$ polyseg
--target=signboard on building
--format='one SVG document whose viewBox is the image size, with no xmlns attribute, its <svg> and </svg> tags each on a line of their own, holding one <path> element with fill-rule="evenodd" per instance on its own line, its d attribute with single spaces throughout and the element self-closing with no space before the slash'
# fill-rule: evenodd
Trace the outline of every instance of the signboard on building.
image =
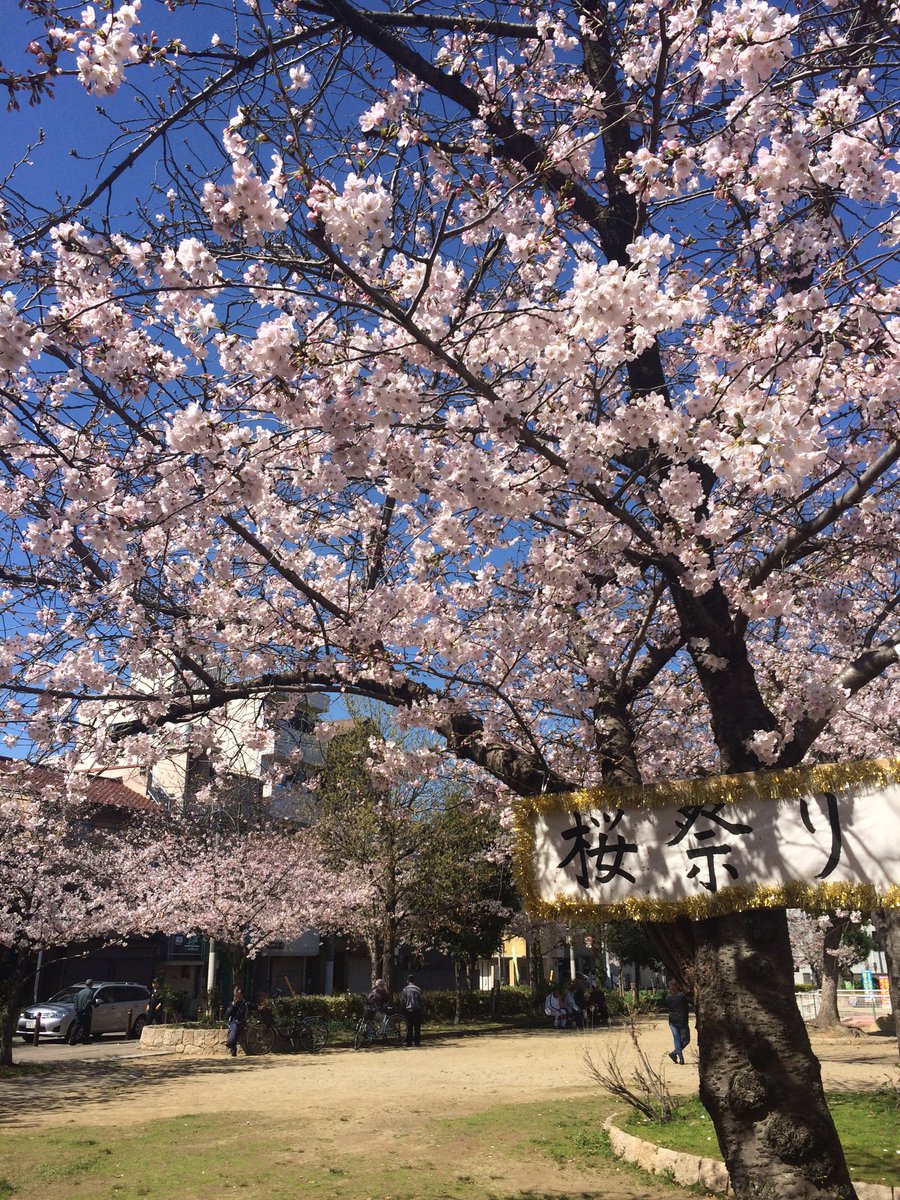
<svg viewBox="0 0 900 1200">
<path fill-rule="evenodd" d="M 588 915 L 593 918 L 666 920 L 680 913 L 696 917 L 753 907 L 773 906 L 870 908 L 900 904 L 900 758 L 675 782 L 634 789 L 601 788 L 555 796 L 536 797 L 517 803 L 517 881 L 531 912 L 543 917 Z"/>
<path fill-rule="evenodd" d="M 175 934 L 170 940 L 170 958 L 185 960 L 200 960 L 203 955 L 203 939 L 201 935 L 193 935 Z"/>
</svg>

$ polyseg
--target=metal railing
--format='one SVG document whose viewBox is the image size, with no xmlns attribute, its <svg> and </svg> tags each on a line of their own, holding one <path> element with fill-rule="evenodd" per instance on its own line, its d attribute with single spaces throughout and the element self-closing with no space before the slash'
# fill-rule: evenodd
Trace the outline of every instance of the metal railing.
<svg viewBox="0 0 900 1200">
<path fill-rule="evenodd" d="M 838 1014 L 841 1019 L 850 1018 L 874 1019 L 892 1012 L 890 995 L 888 991 L 877 989 L 839 989 L 837 993 L 837 1002 Z M 811 1020 L 818 1015 L 821 995 L 819 991 L 796 993 L 797 1002 L 803 1020 Z"/>
</svg>

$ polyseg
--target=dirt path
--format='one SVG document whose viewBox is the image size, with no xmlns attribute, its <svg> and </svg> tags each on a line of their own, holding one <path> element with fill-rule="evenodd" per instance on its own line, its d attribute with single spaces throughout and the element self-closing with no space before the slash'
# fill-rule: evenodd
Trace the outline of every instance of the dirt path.
<svg viewBox="0 0 900 1200">
<path fill-rule="evenodd" d="M 596 1099 L 598 1092 L 585 1070 L 585 1053 L 600 1057 L 615 1043 L 624 1059 L 631 1048 L 622 1030 L 605 1030 L 588 1035 L 548 1030 L 426 1040 L 419 1049 L 329 1050 L 318 1056 L 212 1059 L 153 1054 L 101 1058 L 94 1052 L 77 1061 L 66 1059 L 58 1070 L 2 1082 L 0 1110 L 6 1131 L 79 1125 L 130 1127 L 161 1118 L 243 1111 L 275 1126 L 290 1122 L 327 1157 L 331 1146 L 337 1156 L 351 1143 L 356 1154 L 383 1156 L 409 1155 L 410 1162 L 466 1163 L 474 1186 L 492 1193 L 502 1177 L 503 1195 L 598 1196 L 596 1174 L 515 1152 L 515 1146 L 487 1146 L 477 1162 L 468 1164 L 465 1119 L 503 1105 L 564 1099 Z M 896 1061 L 896 1042 L 887 1037 L 869 1037 L 816 1040 L 826 1088 L 875 1089 L 886 1082 Z M 641 1041 L 653 1061 L 663 1061 L 672 1091 L 693 1093 L 698 1085 L 695 1062 L 681 1068 L 668 1063 L 669 1032 L 663 1021 L 642 1026 Z M 669 1200 L 686 1194 L 612 1167 L 604 1171 L 602 1194 L 608 1200 Z M 373 1105 L 389 1110 L 390 1120 L 372 1122 Z"/>
<path fill-rule="evenodd" d="M 74 1119 L 90 1125 L 126 1125 L 160 1117 L 226 1111 L 239 1103 L 257 1113 L 290 1111 L 303 1119 L 351 1120 L 369 1108 L 373 1094 L 391 1096 L 394 1111 L 456 1115 L 501 1103 L 596 1094 L 585 1070 L 585 1053 L 598 1057 L 615 1044 L 626 1062 L 631 1051 L 624 1032 L 614 1029 L 587 1034 L 548 1030 L 514 1032 L 476 1037 L 428 1039 L 417 1049 L 328 1050 L 319 1056 L 214 1059 L 148 1054 L 103 1059 L 96 1053 L 77 1062 L 69 1060 L 58 1071 L 4 1082 L 3 1123 L 27 1127 L 62 1125 Z M 813 1045 L 819 1057 L 826 1089 L 872 1089 L 884 1085 L 896 1063 L 896 1040 L 872 1035 L 859 1037 L 816 1038 Z M 668 1081 L 673 1093 L 693 1093 L 698 1085 L 695 1062 L 679 1069 L 664 1058 L 671 1044 L 667 1026 L 661 1021 L 642 1026 L 641 1041 L 653 1061 L 665 1062 Z"/>
</svg>

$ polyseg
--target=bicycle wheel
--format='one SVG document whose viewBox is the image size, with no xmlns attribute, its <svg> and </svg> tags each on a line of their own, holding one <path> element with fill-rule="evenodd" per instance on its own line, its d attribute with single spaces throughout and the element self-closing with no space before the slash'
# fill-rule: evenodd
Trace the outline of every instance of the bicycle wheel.
<svg viewBox="0 0 900 1200">
<path fill-rule="evenodd" d="M 329 1036 L 328 1024 L 321 1018 L 314 1017 L 304 1020 L 300 1030 L 300 1045 L 309 1052 L 317 1052 L 327 1044 Z"/>
<path fill-rule="evenodd" d="M 354 1049 L 359 1050 L 368 1040 L 366 1033 L 366 1028 L 367 1024 L 363 1019 L 357 1023 L 354 1040 Z"/>
<path fill-rule="evenodd" d="M 384 1042 L 391 1045 L 400 1045 L 405 1041 L 407 1029 L 407 1023 L 403 1017 L 396 1015 L 390 1015 L 385 1020 L 382 1029 L 382 1037 Z"/>
<path fill-rule="evenodd" d="M 294 1026 L 276 1027 L 275 1031 L 284 1046 L 292 1053 L 296 1053 L 301 1044 L 300 1034 L 298 1029 Z"/>
<path fill-rule="evenodd" d="M 330 1036 L 330 1030 L 326 1020 L 318 1017 L 313 1017 L 309 1022 L 316 1052 L 322 1049 L 328 1044 Z"/>
<path fill-rule="evenodd" d="M 246 1027 L 245 1036 L 245 1047 L 248 1055 L 268 1054 L 273 1049 L 275 1033 L 272 1026 L 254 1020 Z"/>
</svg>

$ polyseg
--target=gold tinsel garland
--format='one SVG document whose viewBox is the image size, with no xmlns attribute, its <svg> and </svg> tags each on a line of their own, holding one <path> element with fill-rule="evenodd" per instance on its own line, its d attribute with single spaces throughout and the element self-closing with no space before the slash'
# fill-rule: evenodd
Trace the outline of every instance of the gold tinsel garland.
<svg viewBox="0 0 900 1200">
<path fill-rule="evenodd" d="M 798 767 L 786 770 L 667 782 L 641 787 L 624 788 L 604 786 L 570 793 L 533 796 L 514 801 L 514 868 L 517 886 L 529 913 L 538 918 L 587 919 L 669 921 L 680 915 L 696 919 L 754 908 L 787 907 L 816 910 L 841 908 L 867 910 L 878 907 L 900 907 L 900 886 L 893 885 L 882 895 L 869 883 L 808 883 L 794 880 L 781 885 L 729 886 L 719 891 L 673 901 L 636 897 L 609 906 L 596 901 L 570 899 L 559 894 L 550 902 L 539 897 L 534 860 L 535 825 L 538 817 L 547 813 L 581 811 L 601 808 L 650 810 L 714 804 L 739 804 L 753 799 L 783 800 L 813 793 L 866 785 L 877 788 L 900 782 L 900 758 Z"/>
</svg>

